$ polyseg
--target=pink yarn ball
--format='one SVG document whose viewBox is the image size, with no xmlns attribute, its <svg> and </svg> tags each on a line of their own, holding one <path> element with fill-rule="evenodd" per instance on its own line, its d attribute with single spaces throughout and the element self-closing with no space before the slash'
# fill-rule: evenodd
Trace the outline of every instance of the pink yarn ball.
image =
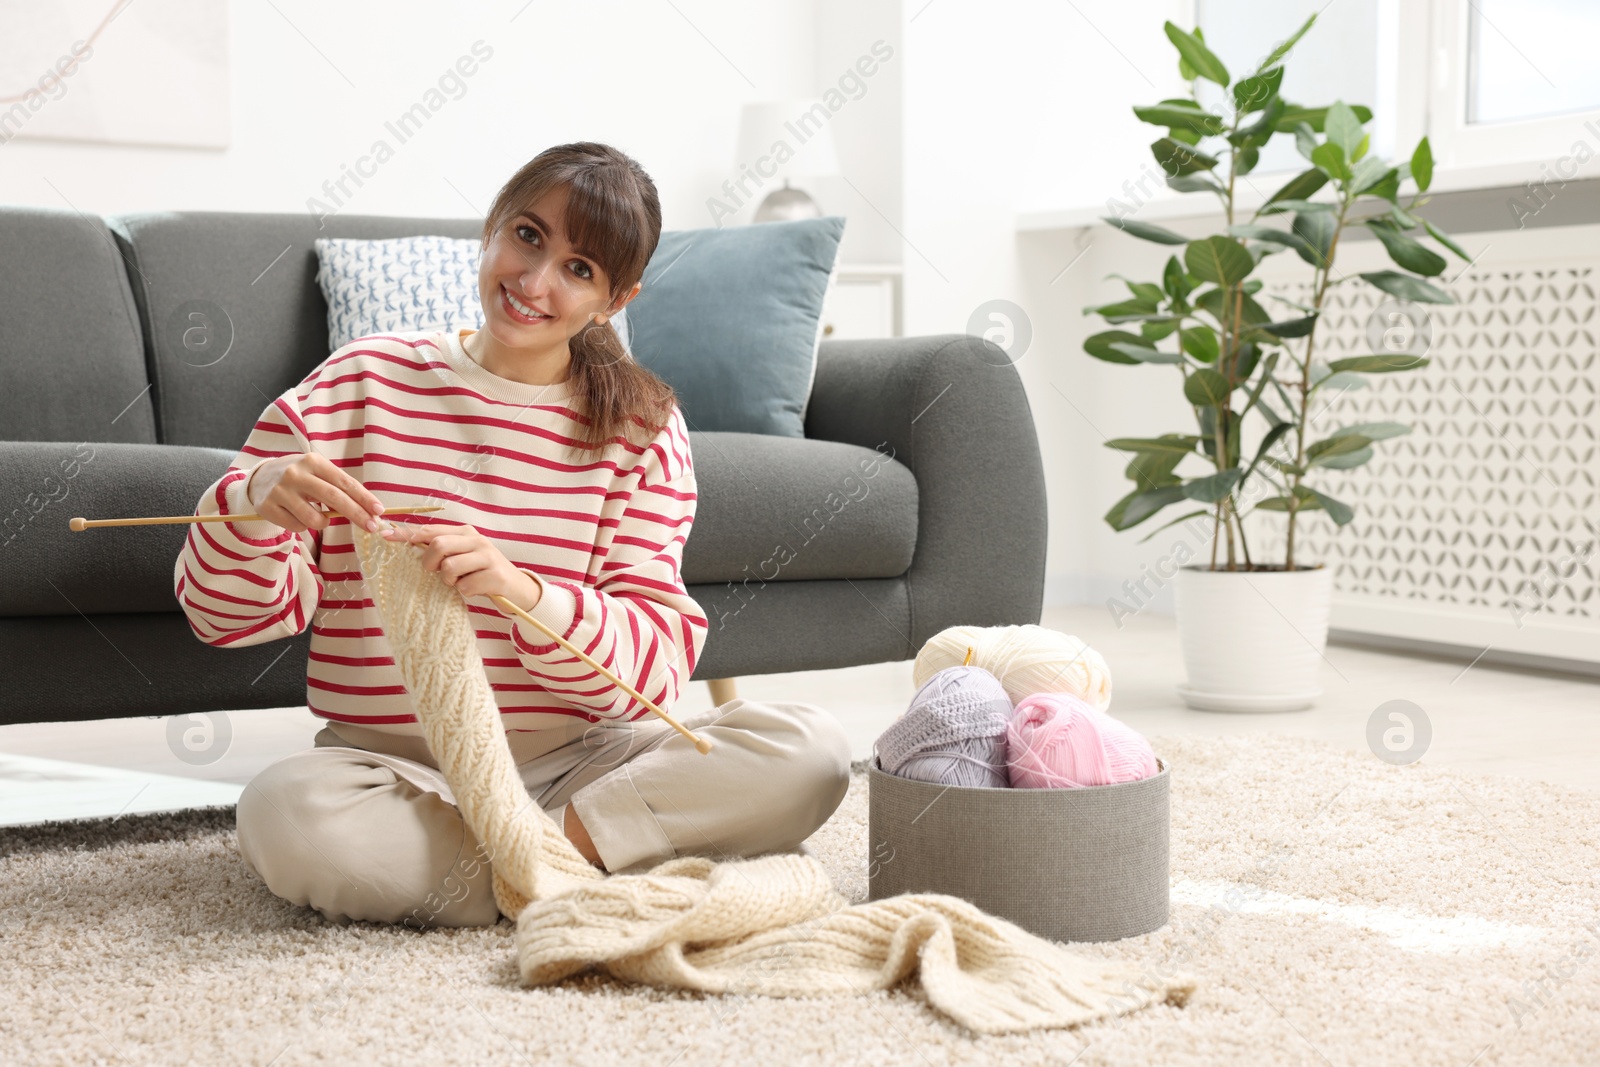
<svg viewBox="0 0 1600 1067">
<path fill-rule="evenodd" d="M 1148 741 L 1132 728 L 1070 693 L 1037 693 L 1017 704 L 1007 727 L 1007 759 L 1009 783 L 1013 788 L 1070 788 L 1114 784 L 1142 779 L 1158 773 L 1156 757 Z"/>
</svg>

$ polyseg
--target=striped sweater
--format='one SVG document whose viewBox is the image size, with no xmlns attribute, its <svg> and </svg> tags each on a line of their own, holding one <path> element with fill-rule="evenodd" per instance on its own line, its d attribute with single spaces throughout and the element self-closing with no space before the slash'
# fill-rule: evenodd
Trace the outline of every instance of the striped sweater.
<svg viewBox="0 0 1600 1067">
<path fill-rule="evenodd" d="M 707 637 L 707 618 L 683 585 L 680 562 L 696 509 L 696 481 L 681 409 L 646 448 L 631 443 L 569 463 L 565 446 L 581 423 L 571 382 L 533 386 L 494 376 L 472 360 L 460 342 L 470 331 L 440 330 L 365 337 L 344 346 L 266 408 L 229 468 L 202 496 L 195 515 L 253 513 L 245 488 L 255 465 L 271 457 L 315 451 L 327 456 L 390 506 L 412 502 L 444 505 L 441 511 L 396 517 L 392 521 L 474 526 L 541 585 L 541 597 L 530 613 L 667 711 L 685 688 Z M 192 523 L 174 570 L 175 594 L 199 640 L 218 647 L 248 646 L 311 631 L 306 702 L 316 716 L 363 731 L 421 737 L 421 731 L 355 557 L 349 521 L 334 513 L 325 529 L 295 534 L 266 521 Z M 653 714 L 547 636 L 482 596 L 465 599 L 504 727 L 512 734 L 581 721 L 634 722 Z"/>
</svg>

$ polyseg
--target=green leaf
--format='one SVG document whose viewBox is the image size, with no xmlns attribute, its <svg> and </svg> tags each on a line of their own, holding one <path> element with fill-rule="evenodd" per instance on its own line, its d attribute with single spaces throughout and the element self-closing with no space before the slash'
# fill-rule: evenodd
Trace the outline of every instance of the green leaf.
<svg viewBox="0 0 1600 1067">
<path fill-rule="evenodd" d="M 1360 467 L 1374 458 L 1375 452 L 1370 446 L 1356 451 L 1329 459 L 1320 464 L 1323 468 L 1334 469 L 1351 469 Z"/>
<path fill-rule="evenodd" d="M 1326 376 L 1323 380 L 1316 383 L 1314 387 L 1337 388 L 1340 392 L 1364 389 L 1369 387 L 1369 382 L 1362 374 L 1351 372 L 1342 372 Z"/>
<path fill-rule="evenodd" d="M 1221 118 L 1191 102 L 1175 101 L 1133 108 L 1135 115 L 1143 121 L 1157 126 L 1190 130 L 1205 135 L 1221 135 L 1225 128 Z"/>
<path fill-rule="evenodd" d="M 1139 490 L 1148 490 L 1182 483 L 1182 479 L 1172 473 L 1176 465 L 1182 461 L 1183 454 L 1168 452 L 1142 452 L 1136 454 L 1125 469 L 1125 475 L 1133 481 Z"/>
<path fill-rule="evenodd" d="M 1370 135 L 1364 134 L 1354 150 L 1350 151 L 1349 156 L 1352 163 L 1358 162 L 1365 157 L 1370 145 Z"/>
<path fill-rule="evenodd" d="M 1126 364 L 1134 364 L 1141 362 L 1122 354 L 1111 347 L 1115 344 L 1136 344 L 1142 342 L 1142 337 L 1126 331 L 1112 330 L 1095 334 L 1085 340 L 1083 346 L 1087 354 L 1107 362 Z"/>
<path fill-rule="evenodd" d="M 1265 109 L 1278 93 L 1283 75 L 1283 68 L 1279 66 L 1261 73 L 1249 76 L 1238 81 L 1233 88 L 1233 101 L 1238 114 L 1248 114 Z"/>
<path fill-rule="evenodd" d="M 1166 178 L 1166 183 L 1168 187 L 1180 192 L 1211 192 L 1222 196 L 1225 192 L 1220 184 L 1213 178 L 1205 174 L 1198 173 L 1190 175 L 1186 175 Z"/>
<path fill-rule="evenodd" d="M 1447 304 L 1454 303 L 1453 299 L 1444 291 L 1420 279 L 1392 271 L 1363 272 L 1359 276 L 1381 290 L 1401 299 L 1416 302 Z"/>
<path fill-rule="evenodd" d="M 1310 201 L 1301 199 L 1286 199 L 1263 206 L 1258 214 L 1273 214 L 1287 212 L 1314 212 L 1332 213 L 1337 211 L 1338 205 L 1327 202 Z"/>
<path fill-rule="evenodd" d="M 1332 373 L 1351 372 L 1369 373 L 1401 371 L 1419 369 L 1429 364 L 1430 359 L 1404 353 L 1378 354 L 1348 357 L 1332 361 L 1327 365 Z"/>
<path fill-rule="evenodd" d="M 1241 385 L 1247 381 L 1260 359 L 1260 347 L 1253 342 L 1245 341 L 1240 343 L 1237 349 L 1232 374 L 1233 381 Z"/>
<path fill-rule="evenodd" d="M 1266 418 L 1275 425 L 1280 422 L 1275 413 L 1261 402 L 1260 398 L 1267 381 L 1271 378 L 1281 354 L 1277 349 L 1269 353 L 1264 361 L 1261 374 L 1257 377 L 1255 386 L 1251 390 L 1245 403 L 1240 410 L 1238 417 L 1241 422 L 1251 409 L 1260 405 Z"/>
<path fill-rule="evenodd" d="M 1177 176 L 1202 171 L 1208 171 L 1217 165 L 1217 159 L 1196 149 L 1191 146 L 1168 137 L 1159 139 L 1151 145 L 1152 154 L 1167 176 Z"/>
<path fill-rule="evenodd" d="M 1225 404 L 1230 393 L 1226 380 L 1222 374 L 1210 369 L 1204 368 L 1193 371 L 1186 377 L 1184 388 L 1185 396 L 1192 404 L 1202 407 L 1216 407 Z"/>
<path fill-rule="evenodd" d="M 1139 330 L 1141 337 L 1148 342 L 1157 342 L 1169 336 L 1176 331 L 1182 318 L 1175 315 L 1162 319 L 1144 321 L 1140 323 Z"/>
<path fill-rule="evenodd" d="M 1164 298 L 1164 294 L 1161 288 L 1153 283 L 1132 281 L 1117 273 L 1111 273 L 1107 278 L 1117 278 L 1124 281 L 1133 297 L 1141 303 L 1150 306 L 1153 310 L 1158 308 Z"/>
<path fill-rule="evenodd" d="M 1116 530 L 1124 530 L 1139 524 L 1169 504 L 1185 499 L 1181 486 L 1169 486 L 1147 491 L 1134 490 L 1114 505 L 1104 518 Z"/>
<path fill-rule="evenodd" d="M 1265 456 L 1265 462 L 1269 465 L 1286 474 L 1301 476 L 1305 475 L 1305 468 L 1271 456 Z"/>
<path fill-rule="evenodd" d="M 1250 173 L 1255 167 L 1259 159 L 1259 150 L 1257 146 L 1248 144 L 1239 149 L 1236 157 L 1235 174 L 1241 176 Z"/>
<path fill-rule="evenodd" d="M 1394 168 L 1378 157 L 1369 157 L 1358 162 L 1351 170 L 1350 191 L 1358 195 L 1371 189 L 1388 179 L 1391 175 L 1395 175 L 1395 183 L 1398 188 L 1398 178 Z"/>
<path fill-rule="evenodd" d="M 1172 364 L 1185 362 L 1181 354 L 1161 351 L 1147 344 L 1128 342 L 1113 342 L 1108 346 L 1114 351 L 1138 362 Z"/>
<path fill-rule="evenodd" d="M 1208 503 L 1215 503 L 1228 496 L 1240 478 L 1240 472 L 1236 467 L 1220 470 L 1213 474 L 1195 478 L 1183 484 L 1182 491 L 1187 498 Z"/>
<path fill-rule="evenodd" d="M 1438 242 L 1463 260 L 1470 263 L 1472 258 L 1454 241 L 1452 237 L 1439 229 L 1430 221 L 1423 220 L 1426 231 Z"/>
<path fill-rule="evenodd" d="M 1317 133 L 1322 133 L 1329 108 L 1307 108 L 1296 105 L 1288 105 L 1280 119 L 1276 129 L 1280 132 L 1292 132 L 1298 123 L 1305 122 Z M 1371 109 L 1362 105 L 1350 105 L 1351 110 L 1362 124 L 1372 119 Z"/>
<path fill-rule="evenodd" d="M 1158 243 L 1172 245 L 1187 244 L 1189 239 L 1162 227 L 1128 218 L 1101 217 L 1106 223 L 1133 236 Z"/>
<path fill-rule="evenodd" d="M 1164 25 L 1164 31 L 1177 49 L 1183 61 L 1196 71 L 1198 75 L 1225 87 L 1230 83 L 1230 77 L 1226 68 L 1198 37 L 1183 30 L 1168 20 Z"/>
<path fill-rule="evenodd" d="M 1106 441 L 1104 446 L 1117 450 L 1138 452 L 1155 451 L 1171 451 L 1183 454 L 1193 453 L 1195 445 L 1202 439 L 1198 435 L 1169 433 L 1157 438 L 1119 438 Z"/>
<path fill-rule="evenodd" d="M 1333 435 L 1359 434 L 1373 441 L 1383 440 L 1403 435 L 1411 432 L 1411 427 L 1405 424 L 1391 421 L 1353 424 L 1336 430 Z"/>
<path fill-rule="evenodd" d="M 1179 523 L 1195 518 L 1209 515 L 1210 511 L 1206 509 L 1200 509 L 1177 517 L 1157 527 L 1144 537 L 1139 539 L 1139 543 L 1145 543 L 1161 531 Z"/>
<path fill-rule="evenodd" d="M 1346 157 L 1352 159 L 1357 157 L 1357 147 L 1365 135 L 1360 121 L 1350 107 L 1341 101 L 1337 101 L 1326 110 L 1325 129 L 1328 141 L 1337 145 L 1343 150 Z"/>
<path fill-rule="evenodd" d="M 1343 181 L 1348 179 L 1351 173 L 1346 158 L 1344 148 L 1331 140 L 1318 145 L 1311 154 L 1311 162 L 1335 180 Z"/>
<path fill-rule="evenodd" d="M 1222 286 L 1230 286 L 1244 280 L 1255 268 L 1255 260 L 1238 240 L 1219 235 L 1188 242 L 1184 257 L 1188 271 L 1201 279 Z"/>
<path fill-rule="evenodd" d="M 1283 247 L 1299 250 L 1305 247 L 1304 239 L 1295 233 L 1255 224 L 1237 224 L 1228 228 L 1229 234 L 1233 236 L 1276 244 Z"/>
<path fill-rule="evenodd" d="M 1316 442 L 1307 447 L 1306 456 L 1307 466 L 1323 465 L 1324 459 L 1337 457 L 1361 450 L 1371 444 L 1371 439 L 1357 434 L 1335 436 Z"/>
<path fill-rule="evenodd" d="M 1402 230 L 1409 230 L 1417 227 L 1423 223 L 1397 204 L 1391 206 L 1389 214 L 1390 219 Z"/>
<path fill-rule="evenodd" d="M 1330 518 L 1339 526 L 1344 526 L 1354 519 L 1354 511 L 1350 506 L 1344 503 L 1302 484 L 1296 487 L 1297 493 L 1303 492 L 1310 495 L 1311 499 L 1315 501 L 1314 507 L 1319 507 L 1327 512 Z"/>
<path fill-rule="evenodd" d="M 1099 314 L 1112 324 L 1120 324 L 1130 322 L 1137 322 L 1168 317 L 1138 300 L 1128 300 L 1084 309 L 1085 314 Z"/>
<path fill-rule="evenodd" d="M 1274 424 L 1263 438 L 1259 446 L 1255 457 L 1246 471 L 1244 477 L 1248 478 L 1277 441 L 1293 428 L 1294 424 L 1287 421 L 1279 421 Z"/>
<path fill-rule="evenodd" d="M 1391 259 L 1403 269 L 1429 277 L 1442 273 L 1446 265 L 1444 258 L 1394 228 L 1387 218 L 1369 220 L 1368 227 L 1385 246 Z"/>
<path fill-rule="evenodd" d="M 1310 253 L 1302 253 L 1301 258 L 1315 267 L 1327 267 L 1337 221 L 1329 212 L 1303 212 L 1295 215 L 1292 225 L 1292 231 L 1303 239 Z"/>
<path fill-rule="evenodd" d="M 1262 62 L 1257 69 L 1258 73 L 1277 64 L 1310 29 L 1316 20 L 1317 14 L 1312 14 L 1300 28 L 1286 40 L 1277 45 Z"/>
<path fill-rule="evenodd" d="M 1425 135 L 1416 146 L 1410 164 L 1410 176 L 1416 181 L 1419 193 L 1426 191 L 1431 183 L 1433 168 L 1433 161 L 1429 139 Z"/>
<path fill-rule="evenodd" d="M 1400 185 L 1402 179 L 1398 168 L 1390 168 L 1373 184 L 1364 190 L 1365 195 L 1380 198 L 1396 204 L 1398 198 Z"/>
<path fill-rule="evenodd" d="M 1287 199 L 1302 200 L 1312 195 L 1327 183 L 1327 176 L 1321 169 L 1314 167 L 1297 175 L 1274 193 L 1266 203 L 1273 204 Z"/>
<path fill-rule="evenodd" d="M 1163 272 L 1163 290 L 1174 303 L 1183 301 L 1195 286 L 1188 282 L 1189 277 L 1176 256 L 1170 256 Z"/>
<path fill-rule="evenodd" d="M 1261 325 L 1258 329 L 1277 337 L 1286 338 L 1297 338 L 1309 335 L 1315 327 L 1317 320 L 1317 316 L 1308 316 L 1303 318 Z"/>
<path fill-rule="evenodd" d="M 1214 329 L 1203 324 L 1182 329 L 1179 334 L 1184 350 L 1197 361 L 1207 363 L 1215 363 L 1219 352 L 1219 341 Z"/>
<path fill-rule="evenodd" d="M 1312 153 L 1318 144 L 1315 133 L 1309 124 L 1302 121 L 1296 124 L 1293 131 L 1297 150 L 1302 156 L 1309 161 Z"/>
</svg>

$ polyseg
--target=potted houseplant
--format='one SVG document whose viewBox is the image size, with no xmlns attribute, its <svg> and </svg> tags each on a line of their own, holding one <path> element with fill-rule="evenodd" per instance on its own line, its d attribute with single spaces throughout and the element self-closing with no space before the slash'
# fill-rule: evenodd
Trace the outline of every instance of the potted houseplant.
<svg viewBox="0 0 1600 1067">
<path fill-rule="evenodd" d="M 1296 558 L 1296 524 L 1302 513 L 1319 512 L 1341 527 L 1352 521 L 1354 510 L 1318 486 L 1320 472 L 1357 468 L 1370 460 L 1378 443 L 1411 430 L 1395 422 L 1359 423 L 1320 433 L 1307 413 L 1337 390 L 1365 387 L 1368 374 L 1418 371 L 1430 361 L 1413 354 L 1376 353 L 1326 361 L 1318 356 L 1317 333 L 1326 298 L 1339 285 L 1372 285 L 1402 302 L 1451 303 L 1448 293 L 1425 279 L 1441 274 L 1447 261 L 1421 240 L 1427 237 L 1462 259 L 1469 258 L 1451 238 L 1418 214 L 1432 177 L 1431 149 L 1425 136 L 1405 163 L 1391 164 L 1369 152 L 1369 109 L 1337 102 L 1327 107 L 1299 107 L 1280 96 L 1284 59 L 1315 22 L 1314 16 L 1248 73 L 1235 81 L 1200 34 L 1165 23 L 1190 95 L 1132 109 L 1137 117 L 1166 131 L 1151 147 L 1172 189 L 1218 197 L 1224 229 L 1196 240 L 1126 215 L 1105 219 L 1131 236 L 1175 247 L 1157 281 L 1126 281 L 1128 298 L 1088 309 L 1114 327 L 1086 339 L 1087 354 L 1115 364 L 1171 366 L 1196 419 L 1195 431 L 1107 441 L 1107 447 L 1130 454 L 1126 473 L 1135 485 L 1103 518 L 1116 530 L 1132 529 L 1176 506 L 1184 511 L 1156 528 L 1209 517 L 1211 560 L 1180 567 L 1174 580 L 1178 622 L 1190 683 L 1179 690 L 1189 706 L 1211 710 L 1296 710 L 1314 703 L 1331 602 L 1331 569 Z M 1240 206 L 1235 193 L 1273 137 L 1291 137 L 1308 165 L 1252 211 Z M 1347 276 L 1334 269 L 1341 238 L 1352 225 L 1365 227 L 1382 242 L 1396 268 Z M 1309 279 L 1309 303 L 1266 295 L 1254 273 L 1266 255 L 1298 256 Z M 1244 521 L 1255 510 L 1280 513 L 1287 522 L 1286 556 L 1280 563 L 1252 559 Z M 1214 84 L 1222 99 L 1209 107 L 1200 99 L 1202 82 Z"/>
</svg>

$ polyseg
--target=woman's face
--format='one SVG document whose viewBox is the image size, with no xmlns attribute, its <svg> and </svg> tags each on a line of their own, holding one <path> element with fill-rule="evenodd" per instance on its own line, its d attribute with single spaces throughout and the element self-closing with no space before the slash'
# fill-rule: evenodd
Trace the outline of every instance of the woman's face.
<svg viewBox="0 0 1600 1067">
<path fill-rule="evenodd" d="M 492 235 L 480 261 L 479 284 L 486 328 L 502 344 L 510 348 L 545 348 L 563 344 L 590 323 L 596 312 L 608 317 L 609 279 L 595 260 L 570 246 L 560 227 L 567 206 L 568 190 L 563 186 L 550 190 Z"/>
</svg>

